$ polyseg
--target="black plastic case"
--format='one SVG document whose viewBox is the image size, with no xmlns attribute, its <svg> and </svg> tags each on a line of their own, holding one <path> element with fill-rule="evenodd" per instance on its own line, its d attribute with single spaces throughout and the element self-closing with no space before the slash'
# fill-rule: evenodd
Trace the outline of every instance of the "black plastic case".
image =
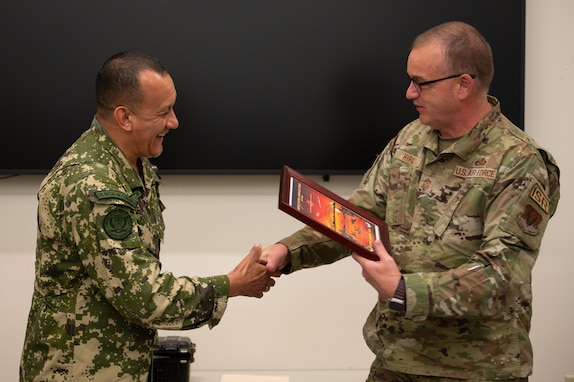
<svg viewBox="0 0 574 382">
<path fill-rule="evenodd" d="M 178 336 L 167 336 L 165 337 L 159 337 L 158 343 L 154 345 L 153 354 L 152 368 L 148 378 L 148 382 L 189 382 L 190 377 L 189 366 L 194 361 L 195 345 L 189 338 Z"/>
</svg>

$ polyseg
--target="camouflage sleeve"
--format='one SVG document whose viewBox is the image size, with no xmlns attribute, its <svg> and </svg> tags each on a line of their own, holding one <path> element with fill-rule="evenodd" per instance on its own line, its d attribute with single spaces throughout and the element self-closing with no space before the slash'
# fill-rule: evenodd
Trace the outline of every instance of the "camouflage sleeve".
<svg viewBox="0 0 574 382">
<path fill-rule="evenodd" d="M 66 195 L 65 223 L 80 256 L 84 267 L 91 279 L 95 281 L 100 292 L 118 312 L 128 320 L 142 326 L 157 329 L 189 329 L 207 324 L 211 327 L 217 324 L 225 311 L 229 289 L 229 279 L 224 275 L 209 277 L 176 277 L 171 273 L 162 273 L 159 258 L 159 245 L 142 239 L 142 225 L 137 222 L 142 219 L 137 209 L 124 198 L 109 198 L 104 201 L 95 199 L 90 188 L 99 181 L 91 179 L 85 179 L 70 187 Z"/>
<path fill-rule="evenodd" d="M 350 251 L 342 245 L 313 229 L 311 227 L 305 226 L 304 228 L 281 240 L 279 242 L 287 246 L 290 252 L 291 257 L 289 270 L 283 272 L 287 273 L 305 268 L 309 268 L 332 263 L 351 254 Z"/>
<path fill-rule="evenodd" d="M 439 317 L 468 316 L 492 316 L 508 310 L 510 305 L 528 314 L 532 298 L 531 291 L 531 272 L 538 255 L 543 235 L 550 217 L 554 211 L 550 206 L 556 206 L 559 195 L 557 186 L 551 186 L 546 165 L 539 155 L 532 154 L 511 165 L 501 166 L 500 173 L 492 193 L 485 203 L 480 193 L 468 193 L 456 209 L 463 209 L 468 205 L 485 204 L 483 221 L 483 235 L 481 247 L 471 255 L 469 262 L 461 266 L 441 272 L 404 274 L 407 290 L 407 317 L 423 319 L 429 316 Z"/>
<path fill-rule="evenodd" d="M 376 159 L 369 170 L 365 173 L 358 187 L 349 198 L 350 202 L 380 218 L 385 221 L 386 209 L 387 182 L 380 181 L 388 177 L 386 170 L 390 167 L 390 152 L 396 139 L 395 137 L 385 148 L 380 155 Z"/>
</svg>

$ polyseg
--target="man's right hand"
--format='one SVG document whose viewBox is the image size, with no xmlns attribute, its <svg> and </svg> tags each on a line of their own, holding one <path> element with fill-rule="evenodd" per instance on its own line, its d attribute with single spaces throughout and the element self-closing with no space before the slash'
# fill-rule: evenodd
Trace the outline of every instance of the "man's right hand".
<svg viewBox="0 0 574 382">
<path fill-rule="evenodd" d="M 265 264 L 267 271 L 271 273 L 274 277 L 279 277 L 283 268 L 290 262 L 290 254 L 288 248 L 284 244 L 278 243 L 266 248 L 262 251 L 260 259 L 261 263 Z"/>
<path fill-rule="evenodd" d="M 255 244 L 251 249 L 249 253 L 228 275 L 230 286 L 229 293 L 229 297 L 240 296 L 254 297 L 261 298 L 265 292 L 269 291 L 271 287 L 275 284 L 275 280 L 271 276 L 271 272 L 267 271 L 266 266 L 259 261 L 262 249 L 260 244 Z"/>
</svg>

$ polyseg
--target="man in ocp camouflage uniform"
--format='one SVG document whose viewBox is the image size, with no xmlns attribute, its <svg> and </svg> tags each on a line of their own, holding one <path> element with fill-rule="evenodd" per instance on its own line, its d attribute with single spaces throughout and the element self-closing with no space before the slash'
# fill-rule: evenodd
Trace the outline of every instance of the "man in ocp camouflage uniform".
<svg viewBox="0 0 574 382">
<path fill-rule="evenodd" d="M 226 308 L 228 297 L 240 295 L 260 297 L 275 283 L 263 265 L 258 263 L 261 248 L 256 244 L 237 267 L 226 275 L 207 277 L 175 277 L 172 273 L 162 272 L 159 260 L 160 244 L 164 238 L 163 206 L 158 191 L 160 180 L 148 158 L 161 155 L 164 136 L 179 125 L 173 109 L 176 98 L 175 86 L 166 69 L 157 59 L 136 52 L 125 52 L 113 56 L 101 67 L 96 79 L 97 112 L 89 129 L 67 150 L 44 180 L 39 190 L 37 251 L 34 290 L 20 368 L 20 381 L 147 381 L 156 329 L 191 329 L 207 324 L 211 327 L 219 323 Z"/>
<path fill-rule="evenodd" d="M 378 292 L 379 298 L 364 326 L 364 338 L 375 356 L 367 381 L 525 381 L 532 372 L 533 354 L 529 334 L 532 311 L 531 277 L 544 232 L 559 200 L 559 170 L 552 156 L 502 114 L 500 103 L 487 93 L 493 76 L 493 60 L 489 45 L 474 27 L 453 21 L 430 29 L 415 40 L 407 62 L 407 71 L 410 81 L 406 94 L 419 112 L 419 118 L 406 126 L 388 144 L 348 200 L 386 221 L 389 231 L 391 250 L 390 255 L 379 241 L 375 246 L 378 262 L 353 254 L 353 258 L 361 265 L 364 277 Z M 329 263 L 349 255 L 349 250 L 307 227 L 262 251 L 269 270 L 288 272 Z"/>
</svg>

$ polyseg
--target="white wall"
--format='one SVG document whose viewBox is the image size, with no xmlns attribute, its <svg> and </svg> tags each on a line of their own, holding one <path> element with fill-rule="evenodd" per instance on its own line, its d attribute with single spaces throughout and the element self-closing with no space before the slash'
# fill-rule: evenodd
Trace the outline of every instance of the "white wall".
<svg viewBox="0 0 574 382">
<path fill-rule="evenodd" d="M 574 179 L 573 175 L 574 151 L 571 143 L 574 136 L 572 117 L 574 97 L 574 26 L 572 19 L 574 12 L 574 0 L 527 0 L 526 25 L 526 71 L 525 130 L 541 144 L 551 150 L 561 166 L 561 199 L 557 214 L 550 222 L 540 255 L 534 271 L 534 309 L 532 333 L 535 354 L 533 382 L 562 381 L 563 374 L 574 374 L 574 300 L 571 283 L 574 278 L 574 258 L 569 238 L 572 233 L 572 214 L 574 210 Z"/>
<path fill-rule="evenodd" d="M 375 301 L 375 294 L 362 279 L 358 265 L 349 258 L 333 265 L 301 272 L 280 278 L 276 287 L 261 300 L 240 297 L 232 299 L 222 323 L 211 331 L 206 328 L 176 333 L 188 336 L 198 345 L 192 370 L 310 370 L 333 369 L 366 371 L 372 359 L 362 340 L 361 329 L 365 318 Z M 571 115 L 574 101 L 574 24 L 570 19 L 574 14 L 574 0 L 527 0 L 526 47 L 526 130 L 553 153 L 561 166 L 562 197 L 557 214 L 550 222 L 534 275 L 534 316 L 532 330 L 535 354 L 534 382 L 562 381 L 564 374 L 574 374 L 574 299 L 571 292 L 574 263 L 568 239 L 572 222 L 574 188 Z M 277 209 L 278 178 L 274 176 L 166 176 L 162 194 L 168 208 L 165 215 L 167 225 L 166 242 L 162 250 L 163 268 L 179 275 L 206 275 L 227 273 L 257 240 L 265 246 L 298 228 L 300 224 Z M 4 346 L 0 347 L 0 368 L 6 381 L 16 381 L 18 364 L 32 289 L 35 245 L 36 191 L 42 178 L 34 175 L 0 180 L 0 263 L 5 269 L 0 285 L 0 303 L 3 311 L 0 333 Z M 359 176 L 334 176 L 325 186 L 346 197 L 356 185 Z"/>
</svg>

